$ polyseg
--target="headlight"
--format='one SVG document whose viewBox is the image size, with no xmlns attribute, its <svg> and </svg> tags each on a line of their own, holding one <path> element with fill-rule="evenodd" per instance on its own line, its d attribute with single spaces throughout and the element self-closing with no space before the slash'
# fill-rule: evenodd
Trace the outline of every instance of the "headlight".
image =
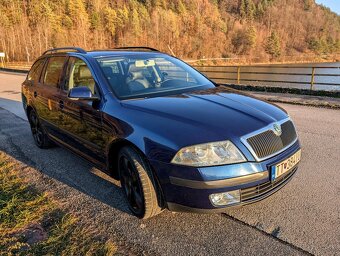
<svg viewBox="0 0 340 256">
<path fill-rule="evenodd" d="M 246 160 L 243 155 L 231 141 L 223 141 L 219 142 L 216 142 L 191 146 L 180 149 L 171 162 L 176 164 L 199 167 L 205 166 L 209 166 L 229 164 L 236 163 L 245 162 Z"/>
</svg>

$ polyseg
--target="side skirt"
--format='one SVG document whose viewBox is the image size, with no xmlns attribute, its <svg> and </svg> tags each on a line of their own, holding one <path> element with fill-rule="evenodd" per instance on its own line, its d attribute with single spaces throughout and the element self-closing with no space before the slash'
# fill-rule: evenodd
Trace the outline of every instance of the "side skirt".
<svg viewBox="0 0 340 256">
<path fill-rule="evenodd" d="M 107 170 L 105 164 L 95 160 L 82 152 L 59 139 L 54 136 L 50 134 L 48 134 L 48 137 L 54 142 L 58 145 L 66 149 L 79 156 L 90 163 L 95 165 L 96 169 L 97 167 L 98 169 L 111 177 L 109 170 Z"/>
</svg>

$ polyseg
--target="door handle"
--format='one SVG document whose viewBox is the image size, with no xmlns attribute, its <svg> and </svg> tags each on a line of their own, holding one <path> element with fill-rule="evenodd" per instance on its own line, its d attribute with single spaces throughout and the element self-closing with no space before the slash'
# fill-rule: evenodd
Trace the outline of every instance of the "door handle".
<svg viewBox="0 0 340 256">
<path fill-rule="evenodd" d="M 59 106 L 62 110 L 64 107 L 64 102 L 63 101 L 59 101 Z"/>
<path fill-rule="evenodd" d="M 33 94 L 35 98 L 38 96 L 37 92 L 35 90 Z"/>
</svg>

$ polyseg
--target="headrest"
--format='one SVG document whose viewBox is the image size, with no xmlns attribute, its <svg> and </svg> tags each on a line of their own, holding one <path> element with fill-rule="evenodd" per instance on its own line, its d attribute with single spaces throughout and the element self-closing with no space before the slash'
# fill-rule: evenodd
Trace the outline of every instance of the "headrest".
<svg viewBox="0 0 340 256">
<path fill-rule="evenodd" d="M 136 71 L 134 72 L 130 72 L 131 80 L 144 79 L 144 75 L 143 75 L 142 71 Z"/>
<path fill-rule="evenodd" d="M 92 78 L 92 75 L 89 69 L 86 65 L 81 65 L 83 66 L 79 66 L 79 78 L 83 79 L 84 78 Z"/>
<path fill-rule="evenodd" d="M 143 79 L 145 78 L 143 74 L 143 69 L 146 69 L 143 67 L 144 68 L 138 67 L 136 67 L 135 64 L 131 64 L 129 67 L 129 73 L 131 80 Z"/>
<path fill-rule="evenodd" d="M 135 64 L 131 64 L 129 67 L 129 72 L 133 73 L 137 72 L 141 72 L 141 71 L 146 68 L 142 67 L 136 67 L 136 65 Z"/>
</svg>

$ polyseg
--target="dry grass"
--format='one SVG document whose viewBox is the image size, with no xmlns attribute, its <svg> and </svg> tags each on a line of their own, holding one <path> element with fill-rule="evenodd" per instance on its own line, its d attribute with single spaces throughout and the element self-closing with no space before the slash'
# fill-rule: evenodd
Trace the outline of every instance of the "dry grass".
<svg viewBox="0 0 340 256">
<path fill-rule="evenodd" d="M 117 253 L 117 247 L 112 241 L 103 239 L 95 234 L 94 231 L 87 229 L 71 214 L 65 212 L 58 207 L 58 203 L 53 200 L 45 193 L 40 193 L 33 187 L 27 184 L 18 174 L 18 170 L 15 164 L 4 153 L 0 152 L 0 255 L 113 255 Z"/>
</svg>

